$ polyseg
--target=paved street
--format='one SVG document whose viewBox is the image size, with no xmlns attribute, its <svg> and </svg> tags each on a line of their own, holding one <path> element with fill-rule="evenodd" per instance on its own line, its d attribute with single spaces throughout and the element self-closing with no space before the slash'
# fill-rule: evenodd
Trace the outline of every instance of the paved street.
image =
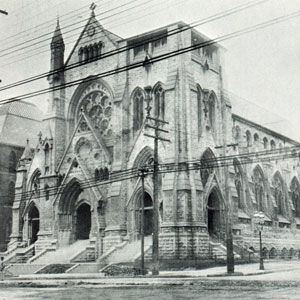
<svg viewBox="0 0 300 300">
<path fill-rule="evenodd" d="M 65 299 L 80 300 L 84 299 L 89 300 L 95 299 L 104 300 L 134 299 L 153 300 L 158 299 L 162 300 L 205 299 L 241 299 L 245 300 L 256 299 L 300 299 L 300 261 L 290 261 L 276 262 L 272 261 L 265 264 L 267 273 L 254 275 L 255 273 L 259 273 L 257 264 L 236 266 L 236 271 L 245 275 L 223 276 L 226 268 L 220 267 L 202 270 L 190 270 L 171 272 L 161 272 L 161 277 L 105 278 L 90 274 L 83 275 L 75 274 L 70 278 L 55 275 L 41 276 L 37 278 L 29 277 L 12 280 L 4 280 L 0 289 L 0 300 L 23 300 L 27 299 L 34 300 L 55 299 L 60 300 Z"/>
</svg>

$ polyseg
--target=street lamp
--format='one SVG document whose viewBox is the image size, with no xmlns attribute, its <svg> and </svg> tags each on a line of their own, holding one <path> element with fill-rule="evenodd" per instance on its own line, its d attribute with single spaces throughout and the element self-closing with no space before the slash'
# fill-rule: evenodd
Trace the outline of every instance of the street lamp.
<svg viewBox="0 0 300 300">
<path fill-rule="evenodd" d="M 254 217 L 254 222 L 259 232 L 259 236 L 260 250 L 260 259 L 259 270 L 264 270 L 263 256 L 262 245 L 262 240 L 261 235 L 263 228 L 263 227 L 265 220 L 265 216 L 263 212 L 256 212 L 253 217 Z"/>
</svg>

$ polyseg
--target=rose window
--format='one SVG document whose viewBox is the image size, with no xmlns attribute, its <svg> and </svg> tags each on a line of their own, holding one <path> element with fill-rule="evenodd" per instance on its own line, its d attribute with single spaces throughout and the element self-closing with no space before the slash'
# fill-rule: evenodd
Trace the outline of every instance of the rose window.
<svg viewBox="0 0 300 300">
<path fill-rule="evenodd" d="M 89 117 L 92 121 L 96 129 L 102 135 L 107 137 L 111 136 L 112 132 L 110 123 L 112 114 L 112 103 L 109 97 L 105 92 L 101 91 L 93 91 L 85 96 L 80 105 L 80 110 L 84 110 L 84 111 Z"/>
</svg>

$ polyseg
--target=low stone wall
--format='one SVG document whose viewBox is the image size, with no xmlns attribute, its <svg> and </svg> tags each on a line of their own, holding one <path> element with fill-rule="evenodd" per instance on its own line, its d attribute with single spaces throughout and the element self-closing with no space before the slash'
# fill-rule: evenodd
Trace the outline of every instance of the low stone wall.
<svg viewBox="0 0 300 300">
<path fill-rule="evenodd" d="M 44 266 L 46 265 L 44 264 L 11 264 L 6 267 L 6 271 L 8 271 L 11 275 L 15 276 L 29 274 L 33 274 Z"/>
</svg>

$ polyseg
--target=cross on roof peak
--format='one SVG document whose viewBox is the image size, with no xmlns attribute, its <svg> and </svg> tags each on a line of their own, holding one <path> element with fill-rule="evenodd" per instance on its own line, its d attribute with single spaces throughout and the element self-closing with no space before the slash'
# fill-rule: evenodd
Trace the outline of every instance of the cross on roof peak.
<svg viewBox="0 0 300 300">
<path fill-rule="evenodd" d="M 92 3 L 89 8 L 90 8 L 92 16 L 93 15 L 94 16 L 95 15 L 94 11 L 97 6 L 96 5 L 93 1 Z"/>
</svg>

